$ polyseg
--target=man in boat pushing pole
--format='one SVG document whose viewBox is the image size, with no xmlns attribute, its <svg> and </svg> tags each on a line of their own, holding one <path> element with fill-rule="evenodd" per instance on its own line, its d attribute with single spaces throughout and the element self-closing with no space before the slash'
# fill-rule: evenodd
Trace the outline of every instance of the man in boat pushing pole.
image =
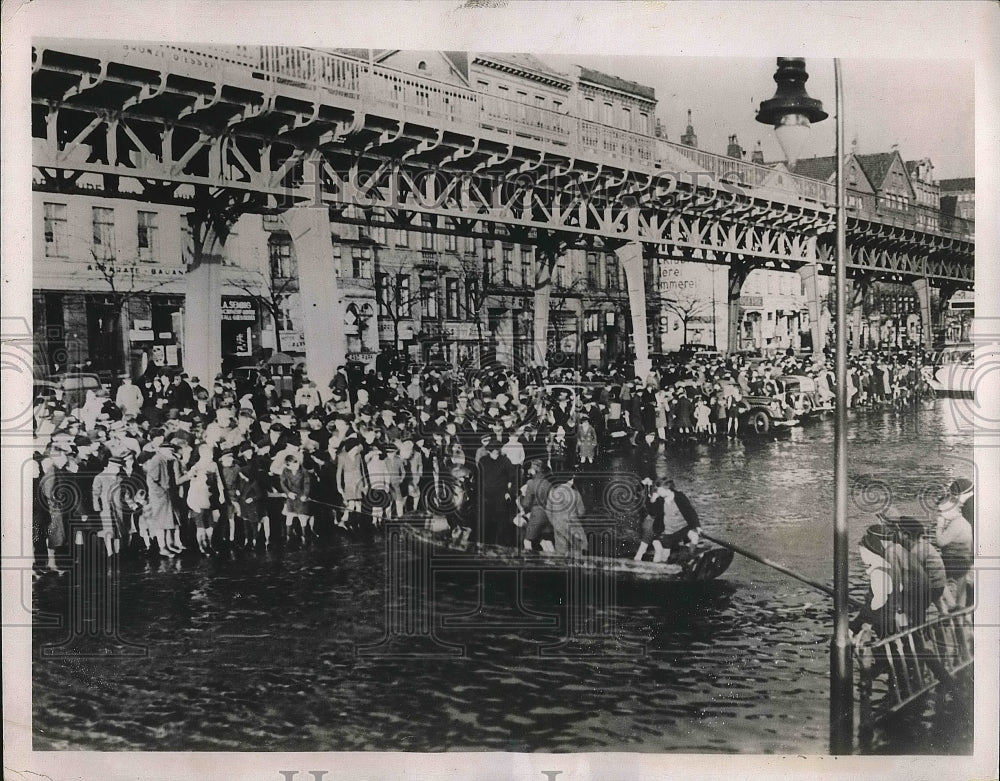
<svg viewBox="0 0 1000 781">
<path fill-rule="evenodd" d="M 682 492 L 677 490 L 672 480 L 661 479 L 652 491 L 646 504 L 646 516 L 643 524 L 642 537 L 638 550 L 634 557 L 635 561 L 641 561 L 651 543 L 654 550 L 654 563 L 666 563 L 672 548 L 687 541 L 693 546 L 699 542 L 700 524 L 697 514 L 687 496 Z M 653 481 L 647 477 L 643 482 L 649 491 L 652 487 Z"/>
</svg>

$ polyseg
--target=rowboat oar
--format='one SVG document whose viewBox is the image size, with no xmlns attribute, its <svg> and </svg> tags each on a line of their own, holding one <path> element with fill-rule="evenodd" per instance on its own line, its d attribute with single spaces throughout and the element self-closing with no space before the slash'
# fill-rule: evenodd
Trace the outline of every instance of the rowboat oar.
<svg viewBox="0 0 1000 781">
<path fill-rule="evenodd" d="M 832 597 L 834 593 L 833 589 L 825 584 L 806 577 L 785 566 L 770 560 L 741 547 L 700 530 L 700 536 L 729 549 L 759 563 L 774 569 L 814 588 Z M 850 600 L 853 607 L 858 608 L 862 607 L 856 601 Z"/>
</svg>

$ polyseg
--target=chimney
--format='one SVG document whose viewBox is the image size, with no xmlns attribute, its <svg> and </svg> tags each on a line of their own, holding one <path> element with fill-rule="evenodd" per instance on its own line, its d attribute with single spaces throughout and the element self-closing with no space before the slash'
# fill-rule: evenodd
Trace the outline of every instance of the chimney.
<svg viewBox="0 0 1000 781">
<path fill-rule="evenodd" d="M 760 140 L 758 140 L 756 146 L 751 155 L 751 162 L 758 164 L 764 164 L 764 157 L 762 149 Z"/>
<path fill-rule="evenodd" d="M 687 125 L 685 133 L 681 137 L 681 143 L 684 145 L 697 148 L 698 144 L 697 137 L 694 131 L 692 121 L 692 113 L 689 108 L 687 111 Z"/>
<path fill-rule="evenodd" d="M 737 135 L 733 134 L 728 138 L 727 156 L 737 159 L 742 160 L 744 156 L 744 152 L 738 141 Z"/>
</svg>

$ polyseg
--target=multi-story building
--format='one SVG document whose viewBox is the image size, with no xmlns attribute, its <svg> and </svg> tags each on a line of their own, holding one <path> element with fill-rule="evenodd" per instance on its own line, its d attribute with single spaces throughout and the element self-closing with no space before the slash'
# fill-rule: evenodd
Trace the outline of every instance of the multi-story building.
<svg viewBox="0 0 1000 781">
<path fill-rule="evenodd" d="M 139 372 L 150 362 L 165 366 L 182 366 L 184 359 L 183 305 L 185 272 L 190 261 L 190 238 L 184 208 L 120 198 L 38 191 L 33 194 L 33 314 L 37 368 L 47 373 L 84 365 L 101 373 Z M 260 318 L 254 296 L 260 293 L 263 237 L 258 218 L 245 217 L 236 225 L 227 242 L 227 263 L 223 270 L 222 328 L 223 352 L 231 364 L 246 359 L 260 347 Z"/>
<path fill-rule="evenodd" d="M 970 177 L 962 178 L 944 179 L 939 182 L 942 214 L 948 216 L 968 220 L 975 220 L 975 177 Z"/>
<path fill-rule="evenodd" d="M 760 269 L 750 272 L 742 287 L 739 303 L 739 343 L 729 349 L 756 351 L 770 355 L 790 349 L 800 350 L 808 340 L 810 324 L 803 281 L 797 273 Z"/>
</svg>

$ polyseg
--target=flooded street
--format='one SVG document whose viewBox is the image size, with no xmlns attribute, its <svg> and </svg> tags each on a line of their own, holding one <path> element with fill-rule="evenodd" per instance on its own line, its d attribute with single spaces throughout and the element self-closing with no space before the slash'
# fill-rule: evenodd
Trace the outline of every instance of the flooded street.
<svg viewBox="0 0 1000 781">
<path fill-rule="evenodd" d="M 567 592 L 563 573 L 525 573 L 520 584 L 512 572 L 435 572 L 433 612 L 439 646 L 419 658 L 392 658 L 378 651 L 387 626 L 386 546 L 380 534 L 369 540 L 337 536 L 326 548 L 157 563 L 127 561 L 120 576 L 120 638 L 148 648 L 148 656 L 110 658 L 82 655 L 42 657 L 43 646 L 59 643 L 66 629 L 36 629 L 33 692 L 35 749 L 170 750 L 439 750 L 826 753 L 831 600 L 824 594 L 739 555 L 719 581 L 699 585 L 617 583 L 612 599 L 618 639 L 597 655 L 579 656 L 555 647 L 565 635 Z M 773 559 L 813 579 L 829 583 L 832 577 L 833 419 L 827 416 L 777 439 L 668 447 L 656 467 L 690 497 L 707 532 Z M 926 518 L 927 496 L 956 476 L 972 476 L 971 431 L 955 430 L 941 400 L 935 408 L 903 413 L 861 410 L 850 413 L 850 450 L 852 591 L 859 599 L 866 588 L 856 542 L 888 497 L 904 512 Z M 971 724 L 951 715 L 952 734 L 920 718 L 894 748 L 934 754 L 971 751 Z M 42 577 L 35 586 L 36 610 L 67 615 L 69 578 Z M 616 529 L 624 547 L 635 547 L 634 519 L 622 519 Z M 600 505 L 601 477 L 583 488 L 589 506 Z M 633 467 L 625 456 L 613 458 L 609 472 L 626 475 Z"/>
</svg>

